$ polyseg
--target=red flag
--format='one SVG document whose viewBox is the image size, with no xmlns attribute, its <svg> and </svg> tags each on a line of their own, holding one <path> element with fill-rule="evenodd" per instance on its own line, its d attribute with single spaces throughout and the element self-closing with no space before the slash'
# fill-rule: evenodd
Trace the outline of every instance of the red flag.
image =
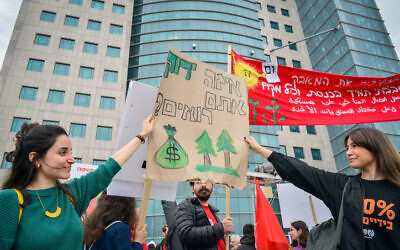
<svg viewBox="0 0 400 250">
<path fill-rule="evenodd" d="M 288 250 L 290 247 L 286 237 L 285 236 L 281 226 L 273 210 L 258 183 L 258 181 L 256 178 L 257 201 L 256 208 L 256 219 L 255 236 L 257 249 L 264 250 Z"/>
</svg>

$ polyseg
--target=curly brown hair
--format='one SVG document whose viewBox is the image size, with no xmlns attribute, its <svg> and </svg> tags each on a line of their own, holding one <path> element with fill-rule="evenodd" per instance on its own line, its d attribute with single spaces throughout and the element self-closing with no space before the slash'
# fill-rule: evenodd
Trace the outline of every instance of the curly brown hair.
<svg viewBox="0 0 400 250">
<path fill-rule="evenodd" d="M 129 227 L 133 230 L 135 230 L 135 224 L 137 219 L 136 214 L 136 209 L 135 198 L 107 195 L 105 191 L 104 191 L 99 200 L 95 209 L 87 218 L 83 223 L 84 231 L 84 237 L 83 244 L 88 246 L 94 243 L 102 238 L 104 234 L 104 230 L 107 226 L 113 222 L 118 220 L 123 221 L 128 223 Z"/>
</svg>

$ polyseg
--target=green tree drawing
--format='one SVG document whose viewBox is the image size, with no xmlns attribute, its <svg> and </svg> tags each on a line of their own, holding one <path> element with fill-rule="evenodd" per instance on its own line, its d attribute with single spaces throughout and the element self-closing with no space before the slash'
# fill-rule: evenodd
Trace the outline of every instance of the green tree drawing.
<svg viewBox="0 0 400 250">
<path fill-rule="evenodd" d="M 287 119 L 286 118 L 285 116 L 281 116 L 277 121 L 276 118 L 276 114 L 275 110 L 280 110 L 280 106 L 278 105 L 270 106 L 270 105 L 266 105 L 265 108 L 267 110 L 272 110 L 273 114 L 273 119 L 270 120 L 275 124 L 273 125 L 277 125 L 278 120 L 279 121 L 283 121 Z M 275 99 L 271 101 L 271 105 L 275 103 L 277 102 L 277 99 Z"/>
<path fill-rule="evenodd" d="M 230 153 L 237 154 L 237 153 L 232 143 L 234 141 L 233 140 L 229 134 L 226 129 L 223 129 L 220 135 L 217 139 L 217 148 L 218 146 L 217 152 L 224 151 L 225 167 L 225 168 L 229 168 L 231 167 L 230 160 Z"/>
<path fill-rule="evenodd" d="M 195 140 L 197 144 L 198 154 L 203 154 L 204 156 L 204 165 L 212 166 L 211 165 L 211 163 L 210 154 L 214 156 L 217 156 L 214 150 L 211 139 L 210 138 L 206 129 L 205 129 L 199 137 Z"/>
</svg>

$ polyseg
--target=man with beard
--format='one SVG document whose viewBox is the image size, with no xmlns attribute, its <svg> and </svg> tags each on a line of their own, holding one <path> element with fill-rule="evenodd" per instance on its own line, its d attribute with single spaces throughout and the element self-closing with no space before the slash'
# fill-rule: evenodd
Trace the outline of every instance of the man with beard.
<svg viewBox="0 0 400 250">
<path fill-rule="evenodd" d="M 233 230 L 233 225 L 232 218 L 228 217 L 221 221 L 219 219 L 216 214 L 218 209 L 210 205 L 208 201 L 213 189 L 213 183 L 209 182 L 191 182 L 190 185 L 195 197 L 184 200 L 179 204 L 175 215 L 176 219 L 177 231 L 182 243 L 184 249 L 197 250 L 195 249 L 208 250 L 225 250 L 224 234 L 230 234 Z"/>
</svg>

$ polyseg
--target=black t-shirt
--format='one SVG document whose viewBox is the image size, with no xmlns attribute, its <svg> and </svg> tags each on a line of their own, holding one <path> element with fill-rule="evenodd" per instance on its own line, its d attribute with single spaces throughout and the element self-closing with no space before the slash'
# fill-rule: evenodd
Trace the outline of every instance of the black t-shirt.
<svg viewBox="0 0 400 250">
<path fill-rule="evenodd" d="M 386 180 L 373 181 L 365 180 L 361 180 L 365 190 L 363 225 L 363 230 L 365 241 L 365 249 L 369 250 L 386 249 L 384 250 L 400 249 L 400 188 L 394 184 Z"/>
</svg>

